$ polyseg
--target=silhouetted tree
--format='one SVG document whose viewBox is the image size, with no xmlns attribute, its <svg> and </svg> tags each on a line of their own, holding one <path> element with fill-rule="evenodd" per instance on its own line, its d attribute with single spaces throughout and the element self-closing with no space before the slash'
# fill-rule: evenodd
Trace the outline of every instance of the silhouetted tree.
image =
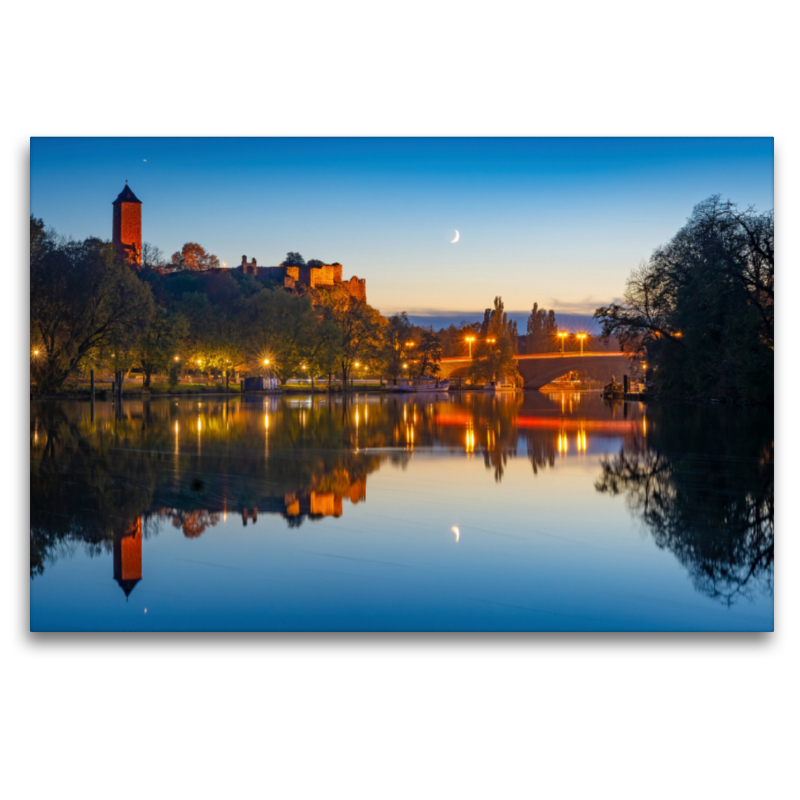
<svg viewBox="0 0 800 800">
<path fill-rule="evenodd" d="M 774 222 L 772 212 L 758 214 L 751 208 L 741 213 L 735 205 L 714 196 L 695 207 L 687 223 L 668 244 L 657 249 L 646 264 L 641 265 L 627 281 L 623 303 L 597 309 L 594 316 L 601 322 L 604 337 L 615 335 L 626 352 L 648 363 L 657 390 L 668 394 L 741 397 L 763 400 L 773 396 L 774 368 Z"/>
<path fill-rule="evenodd" d="M 499 295 L 494 301 L 494 307 L 485 326 L 485 334 L 476 344 L 473 350 L 473 360 L 470 367 L 470 374 L 473 380 L 495 380 L 503 378 L 516 379 L 518 375 L 515 357 L 518 336 L 516 323 L 508 318 L 502 299 Z"/>
<path fill-rule="evenodd" d="M 148 286 L 139 279 L 133 270 L 118 259 L 115 248 L 109 243 L 91 238 L 82 241 L 60 240 L 45 231 L 42 222 L 31 217 L 30 282 L 30 326 L 32 346 L 40 351 L 31 361 L 31 373 L 40 392 L 52 392 L 58 390 L 69 376 L 76 374 L 84 364 L 102 349 L 139 330 L 149 318 L 153 305 L 152 295 Z"/>
</svg>

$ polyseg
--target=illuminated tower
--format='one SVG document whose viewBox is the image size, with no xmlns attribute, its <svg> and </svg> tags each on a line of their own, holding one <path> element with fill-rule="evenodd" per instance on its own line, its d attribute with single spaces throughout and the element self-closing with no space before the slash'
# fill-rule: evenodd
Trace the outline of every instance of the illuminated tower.
<svg viewBox="0 0 800 800">
<path fill-rule="evenodd" d="M 135 586 L 142 578 L 142 520 L 139 516 L 131 525 L 125 534 L 116 536 L 114 540 L 113 558 L 114 566 L 114 578 L 128 597 Z"/>
<path fill-rule="evenodd" d="M 129 263 L 138 267 L 141 263 L 142 241 L 141 210 L 142 204 L 129 187 L 126 180 L 126 185 L 113 203 L 113 215 L 112 240 L 122 258 Z"/>
</svg>

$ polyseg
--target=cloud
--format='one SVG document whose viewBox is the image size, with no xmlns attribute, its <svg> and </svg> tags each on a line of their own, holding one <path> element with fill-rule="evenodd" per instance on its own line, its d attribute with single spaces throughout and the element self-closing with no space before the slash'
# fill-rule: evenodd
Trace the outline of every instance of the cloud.
<svg viewBox="0 0 800 800">
<path fill-rule="evenodd" d="M 593 315 L 595 311 L 598 307 L 622 302 L 621 298 L 614 298 L 610 300 L 608 298 L 598 299 L 593 297 L 589 297 L 580 301 L 562 301 L 556 298 L 551 299 L 549 308 L 553 308 L 557 314 L 561 313 L 570 314 L 584 314 Z"/>
</svg>

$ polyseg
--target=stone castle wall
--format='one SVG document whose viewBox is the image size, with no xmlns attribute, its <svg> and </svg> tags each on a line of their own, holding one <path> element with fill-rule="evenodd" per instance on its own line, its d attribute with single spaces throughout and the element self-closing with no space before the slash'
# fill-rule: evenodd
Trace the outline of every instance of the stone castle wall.
<svg viewBox="0 0 800 800">
<path fill-rule="evenodd" d="M 360 301 L 366 302 L 366 281 L 355 276 L 348 281 L 342 281 L 342 264 L 330 264 L 317 267 L 295 266 L 258 267 L 255 257 L 248 263 L 247 257 L 243 255 L 241 269 L 244 274 L 252 274 L 276 282 L 282 281 L 285 288 L 292 290 L 304 287 L 315 288 L 340 285 L 347 290 L 350 295 Z"/>
</svg>

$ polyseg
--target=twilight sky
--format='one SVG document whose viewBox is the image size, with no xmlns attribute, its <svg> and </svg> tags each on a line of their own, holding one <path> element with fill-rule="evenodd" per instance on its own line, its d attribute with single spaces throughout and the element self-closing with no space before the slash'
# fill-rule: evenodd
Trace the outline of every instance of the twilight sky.
<svg viewBox="0 0 800 800">
<path fill-rule="evenodd" d="M 627 274 L 682 226 L 694 205 L 713 193 L 762 211 L 773 208 L 773 138 L 590 139 L 498 138 L 343 139 L 137 138 L 31 138 L 31 212 L 61 233 L 80 239 L 92 235 L 111 239 L 111 204 L 127 180 L 143 204 L 143 238 L 169 255 L 188 241 L 196 241 L 234 267 L 245 253 L 263 266 L 277 265 L 291 249 L 307 258 L 342 262 L 345 279 L 354 274 L 367 279 L 368 301 L 386 315 L 397 311 L 473 318 L 501 294 L 508 310 L 528 312 L 534 301 L 547 308 L 582 314 L 621 296 Z M 456 228 L 461 241 L 450 245 Z"/>
</svg>

